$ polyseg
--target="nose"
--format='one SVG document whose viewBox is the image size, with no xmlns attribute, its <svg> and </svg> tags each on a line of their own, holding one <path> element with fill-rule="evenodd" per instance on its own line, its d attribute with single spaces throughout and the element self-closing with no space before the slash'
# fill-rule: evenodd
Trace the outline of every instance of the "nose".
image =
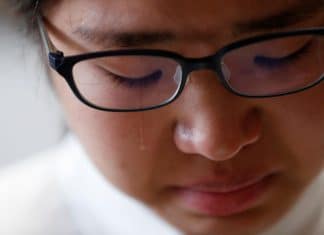
<svg viewBox="0 0 324 235">
<path fill-rule="evenodd" d="M 237 156 L 242 149 L 257 142 L 261 136 L 261 120 L 260 111 L 245 98 L 238 97 L 230 93 L 221 86 L 214 75 L 210 75 L 210 72 L 202 72 L 200 71 L 191 76 L 182 96 L 179 100 L 181 113 L 177 120 L 174 131 L 174 138 L 176 146 L 183 152 L 189 154 L 196 154 L 214 161 L 225 161 Z"/>
</svg>

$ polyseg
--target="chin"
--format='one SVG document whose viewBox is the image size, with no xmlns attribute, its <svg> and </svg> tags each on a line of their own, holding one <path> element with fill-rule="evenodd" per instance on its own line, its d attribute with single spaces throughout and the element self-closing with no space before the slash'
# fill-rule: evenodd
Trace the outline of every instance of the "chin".
<svg viewBox="0 0 324 235">
<path fill-rule="evenodd" d="M 254 224 L 249 223 L 236 225 L 229 225 L 229 223 L 220 221 L 214 222 L 216 221 L 208 223 L 202 223 L 198 225 L 192 225 L 189 227 L 184 228 L 184 227 L 179 229 L 185 234 L 188 235 L 259 235 L 264 232 L 268 230 L 271 226 L 273 224 L 269 224 L 269 220 L 265 222 L 259 221 L 259 223 L 252 223 Z"/>
<path fill-rule="evenodd" d="M 190 222 L 184 223 L 183 221 L 174 225 L 180 229 L 184 234 L 189 235 L 258 235 L 263 232 L 267 230 L 276 222 L 276 218 L 267 218 L 260 216 L 258 212 L 252 213 L 249 216 L 247 212 L 241 215 L 232 216 L 229 218 L 195 218 L 195 223 L 192 219 Z"/>
</svg>

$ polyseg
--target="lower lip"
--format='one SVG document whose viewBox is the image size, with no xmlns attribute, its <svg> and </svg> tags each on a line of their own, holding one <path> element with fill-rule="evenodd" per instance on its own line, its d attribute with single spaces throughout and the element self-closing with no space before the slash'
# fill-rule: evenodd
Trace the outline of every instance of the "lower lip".
<svg viewBox="0 0 324 235">
<path fill-rule="evenodd" d="M 208 216 L 225 217 L 235 215 L 241 213 L 250 209 L 257 205 L 261 201 L 262 197 L 268 189 L 273 179 L 273 175 L 264 178 L 258 182 L 254 184 L 236 191 L 221 193 L 209 192 L 205 192 L 188 188 L 177 188 L 176 191 L 177 198 L 180 199 L 180 203 L 185 208 L 195 213 Z"/>
</svg>

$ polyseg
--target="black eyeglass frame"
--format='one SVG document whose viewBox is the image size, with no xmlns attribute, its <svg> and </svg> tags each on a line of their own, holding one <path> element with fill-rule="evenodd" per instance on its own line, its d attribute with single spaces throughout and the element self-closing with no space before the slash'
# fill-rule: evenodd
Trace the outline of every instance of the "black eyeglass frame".
<svg viewBox="0 0 324 235">
<path fill-rule="evenodd" d="M 204 69 L 212 70 L 216 73 L 219 80 L 224 87 L 235 95 L 248 98 L 263 98 L 276 97 L 295 93 L 303 91 L 319 84 L 324 78 L 324 76 L 308 86 L 295 90 L 289 92 L 276 94 L 259 96 L 242 94 L 234 90 L 228 84 L 222 71 L 222 58 L 228 53 L 236 49 L 246 46 L 264 41 L 294 36 L 309 35 L 324 35 L 324 27 L 319 27 L 294 30 L 295 31 L 274 32 L 253 37 L 237 41 L 223 47 L 213 54 L 212 55 L 200 58 L 187 58 L 174 52 L 164 50 L 146 49 L 128 49 L 101 51 L 69 56 L 64 56 L 64 53 L 56 49 L 49 37 L 42 22 L 41 16 L 37 18 L 42 40 L 47 52 L 50 66 L 63 77 L 76 97 L 84 104 L 97 110 L 115 112 L 133 112 L 150 110 L 162 107 L 169 104 L 178 98 L 184 89 L 189 74 L 194 71 Z M 176 62 L 181 66 L 182 74 L 179 88 L 174 95 L 164 102 L 155 106 L 151 106 L 139 109 L 120 109 L 104 108 L 96 105 L 85 99 L 79 91 L 73 77 L 73 69 L 74 65 L 82 61 L 97 58 L 106 57 L 108 56 L 151 56 L 162 57 L 174 60 Z"/>
</svg>

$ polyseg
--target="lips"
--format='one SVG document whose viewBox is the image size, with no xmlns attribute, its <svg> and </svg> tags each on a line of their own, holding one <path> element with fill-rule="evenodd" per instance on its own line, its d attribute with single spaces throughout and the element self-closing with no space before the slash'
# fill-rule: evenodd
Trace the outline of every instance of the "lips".
<svg viewBox="0 0 324 235">
<path fill-rule="evenodd" d="M 223 181 L 223 182 L 208 180 L 175 188 L 175 193 L 180 205 L 186 209 L 199 214 L 210 216 L 221 216 L 221 217 L 234 215 L 245 211 L 257 205 L 262 199 L 272 184 L 276 175 L 273 171 L 269 173 L 247 178 L 244 180 L 236 181 Z"/>
<path fill-rule="evenodd" d="M 211 180 L 207 181 L 203 181 L 199 183 L 195 183 L 187 186 L 184 186 L 192 189 L 192 190 L 205 192 L 222 193 L 228 193 L 238 191 L 245 188 L 255 184 L 261 181 L 268 176 L 274 174 L 272 173 L 266 173 L 268 174 L 263 174 L 259 176 L 246 178 L 245 180 L 237 180 L 237 182 L 233 181 L 228 181 L 226 184 L 226 181 L 222 182 L 213 181 Z"/>
</svg>

